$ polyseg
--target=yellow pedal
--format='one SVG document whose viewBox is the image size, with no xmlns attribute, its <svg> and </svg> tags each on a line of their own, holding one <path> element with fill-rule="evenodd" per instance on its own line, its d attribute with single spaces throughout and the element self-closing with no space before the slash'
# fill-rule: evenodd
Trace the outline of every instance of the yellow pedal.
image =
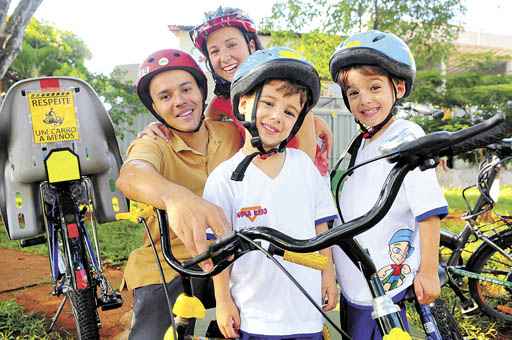
<svg viewBox="0 0 512 340">
<path fill-rule="evenodd" d="M 390 332 L 390 333 L 384 336 L 383 339 L 384 340 L 412 340 L 412 338 L 409 333 L 399 328 L 393 328 Z"/>
<path fill-rule="evenodd" d="M 193 296 L 188 296 L 183 293 L 178 296 L 178 297 L 174 305 L 173 310 L 174 315 L 185 318 L 190 318 L 203 319 L 206 314 L 206 309 L 202 303 L 197 297 Z"/>
<path fill-rule="evenodd" d="M 170 326 L 167 330 L 164 335 L 163 340 L 175 340 L 174 335 L 174 331 L 172 326 Z"/>
<path fill-rule="evenodd" d="M 331 337 L 329 329 L 326 323 L 325 325 L 324 323 L 322 332 L 323 340 L 331 340 Z"/>
</svg>

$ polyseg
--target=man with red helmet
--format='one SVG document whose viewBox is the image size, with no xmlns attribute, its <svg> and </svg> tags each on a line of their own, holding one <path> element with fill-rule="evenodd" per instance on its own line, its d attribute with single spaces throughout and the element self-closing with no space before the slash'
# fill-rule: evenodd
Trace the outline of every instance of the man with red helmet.
<svg viewBox="0 0 512 340">
<path fill-rule="evenodd" d="M 121 170 L 116 185 L 129 198 L 167 211 L 170 223 L 173 251 L 178 259 L 185 259 L 206 250 L 206 225 L 220 236 L 228 225 L 222 209 L 200 198 L 207 176 L 219 163 L 232 156 L 240 146 L 239 133 L 231 123 L 203 120 L 207 90 L 206 76 L 191 56 L 180 50 L 169 49 L 154 52 L 140 65 L 137 92 L 141 101 L 156 118 L 170 130 L 169 140 L 145 136 L 132 142 L 127 151 L 127 159 Z M 128 288 L 134 290 L 133 318 L 129 339 L 162 339 L 171 322 L 167 307 L 163 289 L 160 284 L 160 276 L 155 264 L 149 240 L 145 238 L 144 245 L 131 253 L 126 266 L 124 278 Z M 168 287 L 173 302 L 182 289 L 181 282 L 169 266 L 163 265 L 165 277 L 171 280 Z M 153 236 L 158 235 L 158 227 L 154 218 L 150 218 L 148 222 Z M 201 295 L 201 291 L 207 288 L 203 282 L 195 291 Z M 160 240 L 156 240 L 157 249 L 161 248 Z"/>
</svg>

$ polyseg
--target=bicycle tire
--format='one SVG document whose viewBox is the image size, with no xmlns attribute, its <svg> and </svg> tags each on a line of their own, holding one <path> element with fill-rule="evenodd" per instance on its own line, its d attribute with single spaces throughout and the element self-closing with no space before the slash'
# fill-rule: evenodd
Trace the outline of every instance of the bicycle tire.
<svg viewBox="0 0 512 340">
<path fill-rule="evenodd" d="M 81 340 L 92 340 L 99 339 L 99 329 L 94 290 L 94 289 L 90 287 L 86 289 L 75 291 L 71 290 L 66 294 L 71 302 L 71 307 L 75 322 L 78 338 Z"/>
<path fill-rule="evenodd" d="M 456 320 L 449 310 L 444 300 L 440 299 L 436 299 L 431 307 L 431 312 L 439 331 L 441 335 L 444 340 L 463 340 L 464 338 L 459 328 Z"/>
<path fill-rule="evenodd" d="M 469 278 L 469 290 L 472 297 L 476 302 L 483 313 L 493 318 L 499 319 L 508 322 L 512 322 L 512 312 L 503 312 L 506 311 L 512 311 L 512 289 L 494 283 L 473 278 Z M 466 268 L 473 273 L 486 275 L 492 273 L 496 279 L 505 280 L 512 283 L 512 261 L 509 260 L 497 250 L 484 242 L 471 257 Z M 491 239 L 494 242 L 509 254 L 512 254 L 512 231 L 506 231 L 498 234 Z"/>
</svg>

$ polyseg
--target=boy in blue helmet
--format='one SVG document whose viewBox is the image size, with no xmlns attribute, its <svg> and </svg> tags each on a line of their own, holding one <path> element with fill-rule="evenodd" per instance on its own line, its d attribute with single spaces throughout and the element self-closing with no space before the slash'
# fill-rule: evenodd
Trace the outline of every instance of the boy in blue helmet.
<svg viewBox="0 0 512 340">
<path fill-rule="evenodd" d="M 320 87 L 319 77 L 314 67 L 295 52 L 285 48 L 273 48 L 255 52 L 241 65 L 232 82 L 231 91 L 234 112 L 248 131 L 244 146 L 235 156 L 220 165 L 209 177 L 205 186 L 204 197 L 213 203 L 222 207 L 234 230 L 264 225 L 274 228 L 295 238 L 304 239 L 313 237 L 319 232 L 327 230 L 326 223 L 337 216 L 330 191 L 310 158 L 300 150 L 286 148 L 287 143 L 299 129 L 305 117 L 318 100 Z M 223 334 L 230 338 L 239 337 L 244 340 L 271 339 L 321 339 L 322 316 L 301 293 L 266 256 L 260 253 L 252 252 L 238 259 L 231 268 L 218 275 L 214 279 L 218 323 Z M 321 272 L 295 264 L 281 261 L 318 304 L 325 302 L 324 309 L 331 310 L 336 306 L 337 298 L 334 268 L 331 261 L 329 267 Z M 331 260 L 330 248 L 321 252 Z"/>
<path fill-rule="evenodd" d="M 407 45 L 395 35 L 378 31 L 371 31 L 352 35 L 338 47 L 331 58 L 330 69 L 333 79 L 341 88 L 344 100 L 362 131 L 352 152 L 352 162 L 356 165 L 380 155 L 381 145 L 407 134 L 418 138 L 425 134 L 417 124 L 405 120 L 395 119 L 393 115 L 397 102 L 411 93 L 416 71 L 414 59 Z M 447 205 L 433 169 L 421 172 L 418 168 L 406 176 L 390 212 L 372 229 L 356 237 L 361 246 L 367 249 L 374 262 L 387 293 L 395 303 L 401 303 L 407 288 L 413 285 L 418 301 L 424 304 L 430 303 L 440 294 L 440 284 L 438 276 L 438 257 L 440 221 L 448 212 Z M 341 314 L 353 339 L 381 339 L 376 322 L 371 317 L 371 294 L 363 276 L 344 252 L 336 248 L 333 253 L 343 296 Z M 343 216 L 346 221 L 359 217 L 369 211 L 377 199 L 386 177 L 393 165 L 383 159 L 355 170 L 344 184 L 340 199 Z M 402 303 L 402 318 L 406 320 L 405 308 Z"/>
</svg>

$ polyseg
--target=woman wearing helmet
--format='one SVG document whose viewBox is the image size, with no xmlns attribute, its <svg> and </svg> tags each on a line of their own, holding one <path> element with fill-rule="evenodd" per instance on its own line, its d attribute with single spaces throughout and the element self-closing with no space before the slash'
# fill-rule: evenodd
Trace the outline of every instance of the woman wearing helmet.
<svg viewBox="0 0 512 340">
<path fill-rule="evenodd" d="M 326 223 L 336 218 L 336 212 L 329 189 L 307 155 L 299 150 L 284 147 L 299 129 L 309 111 L 318 102 L 320 86 L 319 76 L 313 66 L 294 51 L 286 48 L 273 48 L 258 51 L 249 56 L 236 72 L 231 87 L 232 102 L 235 113 L 248 131 L 243 148 L 230 159 L 224 162 L 209 176 L 205 187 L 204 198 L 222 207 L 234 230 L 261 225 L 267 225 L 298 239 L 305 239 L 327 230 Z M 250 339 L 322 339 L 322 317 L 301 294 L 263 254 L 255 253 L 240 258 L 232 267 L 231 271 L 225 271 L 214 278 L 215 292 L 217 307 L 217 321 L 224 336 L 231 338 Z M 325 310 L 333 309 L 337 302 L 334 268 L 332 263 L 322 272 L 284 262 L 283 264 L 320 305 L 325 298 Z M 321 252 L 331 258 L 330 248 Z"/>
<path fill-rule="evenodd" d="M 345 103 L 362 129 L 351 159 L 355 165 L 380 155 L 380 148 L 390 141 L 400 140 L 404 136 L 418 137 L 425 134 L 417 124 L 404 120 L 394 118 L 393 114 L 397 102 L 411 93 L 416 71 L 414 59 L 407 45 L 399 38 L 392 34 L 378 31 L 371 31 L 356 34 L 348 38 L 339 46 L 331 57 L 330 68 L 333 79 L 341 88 Z M 432 302 L 440 293 L 440 285 L 437 272 L 440 225 L 440 219 L 448 213 L 447 205 L 433 169 L 422 171 L 416 169 L 407 175 L 391 209 L 384 219 L 370 230 L 356 237 L 360 245 L 369 252 L 376 265 L 378 274 L 387 292 L 402 308 L 402 319 L 406 320 L 405 306 L 402 302 L 408 288 L 413 285 L 418 301 L 424 304 Z M 333 251 L 340 285 L 343 294 L 341 316 L 353 339 L 382 339 L 375 321 L 371 318 L 372 300 L 369 289 L 360 289 L 367 286 L 362 274 L 343 251 L 337 248 Z M 384 159 L 356 169 L 343 185 L 340 200 L 344 220 L 353 220 L 369 211 L 377 199 L 387 173 L 393 166 Z M 408 236 L 398 242 L 392 236 L 398 234 Z M 385 284 L 392 278 L 393 284 Z"/>
<path fill-rule="evenodd" d="M 205 114 L 208 119 L 217 120 L 230 120 L 237 126 L 243 139 L 245 130 L 233 113 L 230 98 L 230 90 L 231 82 L 236 71 L 249 55 L 263 48 L 257 34 L 256 25 L 244 12 L 235 8 L 224 8 L 220 7 L 216 10 L 206 13 L 206 18 L 204 23 L 196 27 L 189 33 L 195 47 L 199 49 L 206 59 L 207 67 L 211 72 L 215 82 L 215 96 L 211 101 Z M 305 152 L 314 160 L 322 174 L 326 175 L 328 167 L 328 157 L 332 143 L 332 135 L 326 123 L 320 118 L 311 115 L 306 120 L 296 137 L 288 145 L 295 148 L 299 148 Z M 162 133 L 157 129 L 148 128 L 144 133 L 157 134 L 164 137 L 166 132 Z M 325 146 L 321 151 L 317 146 L 317 137 L 321 138 Z"/>
<path fill-rule="evenodd" d="M 178 258 L 185 259 L 207 249 L 207 240 L 193 235 L 205 235 L 207 225 L 220 235 L 228 225 L 221 209 L 200 198 L 208 175 L 219 163 L 232 156 L 240 147 L 239 134 L 233 125 L 225 122 L 203 121 L 207 84 L 205 75 L 190 55 L 180 50 L 169 49 L 154 52 L 141 63 L 137 85 L 137 92 L 141 101 L 156 118 L 171 130 L 169 141 L 158 138 L 143 137 L 132 142 L 127 151 L 127 158 L 121 170 L 116 185 L 130 199 L 166 210 L 171 222 L 173 251 Z M 129 339 L 162 339 L 171 322 L 165 297 L 160 281 L 160 275 L 154 263 L 154 257 L 147 238 L 144 245 L 131 253 L 125 268 L 124 281 L 134 295 L 132 324 Z M 172 301 L 182 292 L 181 279 L 164 262 L 163 267 Z M 209 300 L 203 300 L 203 293 L 207 292 L 206 281 L 194 282 L 196 296 L 200 297 L 207 307 L 213 305 Z M 150 218 L 149 223 L 154 236 L 158 228 L 155 219 Z M 155 242 L 160 248 L 160 240 Z"/>
</svg>

